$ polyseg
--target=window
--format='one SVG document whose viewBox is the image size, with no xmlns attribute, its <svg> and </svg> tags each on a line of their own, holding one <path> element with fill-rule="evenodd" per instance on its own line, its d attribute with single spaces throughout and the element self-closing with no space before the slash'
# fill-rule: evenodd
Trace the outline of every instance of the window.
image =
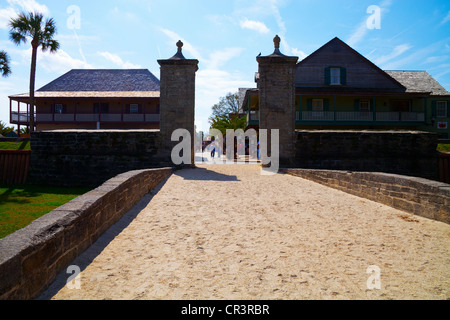
<svg viewBox="0 0 450 320">
<path fill-rule="evenodd" d="M 330 71 L 330 84 L 333 85 L 340 85 L 341 83 L 341 69 L 339 68 L 331 68 Z"/>
<path fill-rule="evenodd" d="M 61 104 L 55 104 L 55 113 L 60 114 L 64 113 L 63 112 L 63 105 Z"/>
<path fill-rule="evenodd" d="M 437 101 L 436 104 L 436 116 L 439 117 L 447 117 L 447 101 Z"/>
<path fill-rule="evenodd" d="M 101 107 L 101 112 L 102 114 L 106 114 L 109 113 L 109 105 L 108 103 L 104 103 L 98 104 L 100 103 L 94 103 L 94 112 L 95 114 L 99 114 L 100 112 L 100 105 Z"/>
<path fill-rule="evenodd" d="M 324 110 L 323 105 L 323 99 L 313 99 L 312 102 L 312 111 L 322 111 Z"/>
<path fill-rule="evenodd" d="M 360 112 L 369 112 L 370 110 L 370 104 L 369 100 L 361 100 L 360 103 Z"/>
<path fill-rule="evenodd" d="M 139 112 L 139 105 L 137 104 L 130 104 L 130 114 L 138 114 Z"/>
</svg>

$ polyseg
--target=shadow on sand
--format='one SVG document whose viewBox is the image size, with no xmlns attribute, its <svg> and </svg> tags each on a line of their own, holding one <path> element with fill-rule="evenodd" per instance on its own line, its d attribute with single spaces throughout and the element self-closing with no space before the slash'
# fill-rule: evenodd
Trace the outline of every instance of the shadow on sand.
<svg viewBox="0 0 450 320">
<path fill-rule="evenodd" d="M 174 175 L 181 177 L 186 180 L 203 181 L 240 181 L 236 176 L 228 175 L 209 170 L 206 168 L 197 168 L 193 169 L 187 169 L 174 172 Z"/>
</svg>

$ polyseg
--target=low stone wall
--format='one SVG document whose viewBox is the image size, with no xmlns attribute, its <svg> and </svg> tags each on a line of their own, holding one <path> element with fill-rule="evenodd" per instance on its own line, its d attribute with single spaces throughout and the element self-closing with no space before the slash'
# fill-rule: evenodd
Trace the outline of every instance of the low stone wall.
<svg viewBox="0 0 450 320">
<path fill-rule="evenodd" d="M 381 172 L 412 176 L 435 180 L 439 180 L 438 165 L 438 154 L 437 150 L 438 140 L 437 134 L 417 131 L 375 131 L 365 130 L 361 131 L 343 130 L 304 130 L 296 132 L 296 151 L 294 168 L 334 170 L 343 170 L 369 172 Z"/>
<path fill-rule="evenodd" d="M 97 187 L 105 181 L 121 173 L 136 170 L 173 166 L 170 162 L 170 155 L 164 155 L 161 151 L 161 135 L 159 130 L 62 130 L 58 131 L 45 131 L 31 133 L 31 157 L 29 179 L 30 183 L 55 185 L 60 186 L 80 186 Z"/>
<path fill-rule="evenodd" d="M 102 234 L 114 224 L 139 201 L 146 194 L 167 178 L 172 172 L 172 168 L 163 168 L 128 172 L 111 179 L 96 189 L 77 198 L 36 220 L 26 227 L 0 240 L 0 299 L 31 299 L 35 298 L 50 285 L 60 271 L 64 270 L 68 265 L 72 261 L 95 242 Z"/>
<path fill-rule="evenodd" d="M 282 169 L 283 172 L 317 182 L 330 187 L 344 191 L 351 194 L 378 202 L 409 213 L 450 224 L 450 185 L 440 182 L 419 178 L 383 173 L 357 172 L 300 169 Z"/>
</svg>

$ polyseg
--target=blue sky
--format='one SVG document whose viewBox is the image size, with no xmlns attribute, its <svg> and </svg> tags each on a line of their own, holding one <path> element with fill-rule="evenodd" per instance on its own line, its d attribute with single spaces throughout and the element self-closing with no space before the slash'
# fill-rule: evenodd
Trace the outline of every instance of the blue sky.
<svg viewBox="0 0 450 320">
<path fill-rule="evenodd" d="M 387 70 L 426 70 L 450 91 L 450 2 L 446 0 L 338 0 L 143 0 L 82 1 L 0 0 L 0 50 L 7 50 L 12 60 L 12 75 L 8 78 L 0 78 L 0 120 L 9 124 L 9 104 L 8 95 L 28 92 L 31 53 L 30 44 L 15 46 L 9 39 L 8 20 L 20 11 L 39 11 L 56 20 L 61 48 L 57 54 L 38 52 L 37 89 L 73 68 L 146 68 L 159 78 L 160 74 L 157 60 L 169 58 L 176 53 L 176 43 L 180 38 L 184 43 L 184 56 L 200 60 L 196 81 L 196 123 L 199 128 L 206 129 L 211 106 L 229 92 L 235 92 L 241 87 L 254 87 L 254 74 L 257 70 L 256 56 L 260 53 L 267 55 L 273 52 L 273 37 L 278 34 L 282 40 L 282 52 L 287 55 L 295 55 L 302 59 L 336 36 L 347 43 L 381 68 Z M 366 22 L 373 18 L 374 11 L 368 11 L 369 7 L 374 5 L 380 8 L 380 25 L 369 29 Z"/>
</svg>

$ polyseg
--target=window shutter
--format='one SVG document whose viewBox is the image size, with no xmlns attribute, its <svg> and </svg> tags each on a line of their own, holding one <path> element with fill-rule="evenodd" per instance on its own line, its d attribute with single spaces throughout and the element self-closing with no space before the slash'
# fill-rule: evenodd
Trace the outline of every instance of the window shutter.
<svg viewBox="0 0 450 320">
<path fill-rule="evenodd" d="M 138 113 L 141 114 L 143 113 L 142 110 L 143 112 L 142 108 L 142 104 L 139 104 L 138 107 Z"/>
<path fill-rule="evenodd" d="M 327 67 L 326 69 L 325 67 L 325 83 L 326 85 L 330 85 L 331 83 L 331 67 Z"/>
<path fill-rule="evenodd" d="M 64 104 L 62 109 L 62 113 L 65 113 L 63 114 L 67 113 L 67 106 L 68 105 Z"/>
<path fill-rule="evenodd" d="M 450 118 L 450 110 L 449 101 L 446 102 L 447 113 L 447 117 Z"/>
<path fill-rule="evenodd" d="M 329 105 L 330 107 L 329 100 L 330 99 L 324 99 L 323 102 L 324 111 L 326 112 L 329 111 Z"/>
<path fill-rule="evenodd" d="M 346 68 L 340 68 L 341 78 L 341 85 L 346 85 L 347 83 L 347 77 Z"/>
<path fill-rule="evenodd" d="M 354 106 L 354 110 L 355 112 L 360 111 L 360 101 L 359 99 L 355 99 Z"/>
<path fill-rule="evenodd" d="M 308 99 L 307 102 L 307 111 L 312 111 L 312 99 Z"/>
<path fill-rule="evenodd" d="M 432 117 L 434 117 L 435 118 L 437 114 L 437 104 L 435 100 L 433 100 L 431 104 L 432 113 Z"/>
</svg>

